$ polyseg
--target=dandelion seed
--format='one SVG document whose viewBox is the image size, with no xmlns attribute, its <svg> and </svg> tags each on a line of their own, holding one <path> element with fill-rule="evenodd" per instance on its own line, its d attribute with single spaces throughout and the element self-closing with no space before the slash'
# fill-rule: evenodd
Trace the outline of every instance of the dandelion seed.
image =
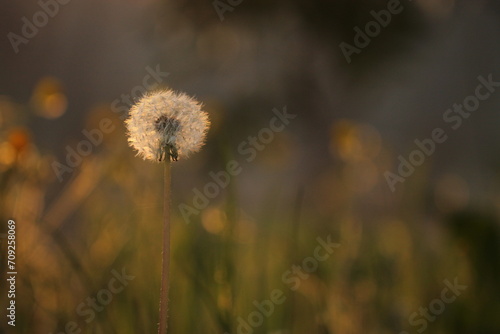
<svg viewBox="0 0 500 334">
<path fill-rule="evenodd" d="M 143 158 L 159 162 L 164 161 L 164 199 L 162 263 L 158 334 L 167 334 L 168 325 L 170 260 L 170 233 L 171 161 L 175 161 L 179 158 L 186 158 L 190 154 L 199 150 L 203 144 L 209 125 L 208 115 L 200 109 L 202 104 L 182 93 L 176 93 L 170 90 L 163 90 L 151 93 L 143 97 L 131 108 L 129 118 L 125 121 L 129 137 L 129 143 Z"/>
<path fill-rule="evenodd" d="M 204 143 L 206 133 L 209 126 L 208 114 L 201 110 L 201 104 L 183 93 L 177 93 L 170 90 L 163 90 L 151 93 L 143 97 L 131 108 L 129 118 L 125 121 L 129 137 L 128 142 L 142 158 L 160 162 L 168 158 L 175 161 L 179 158 L 187 158 L 190 154 L 198 151 Z"/>
</svg>

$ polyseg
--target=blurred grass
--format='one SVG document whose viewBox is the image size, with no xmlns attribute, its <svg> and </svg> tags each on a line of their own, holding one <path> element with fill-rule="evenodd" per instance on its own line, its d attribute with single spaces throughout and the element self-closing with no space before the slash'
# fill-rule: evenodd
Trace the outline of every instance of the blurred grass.
<svg viewBox="0 0 500 334">
<path fill-rule="evenodd" d="M 236 178 L 217 200 L 186 224 L 178 212 L 173 218 L 170 328 L 173 333 L 237 333 L 238 317 L 245 319 L 256 309 L 252 302 L 267 300 L 274 289 L 283 290 L 286 299 L 253 333 L 399 333 L 402 329 L 414 334 L 416 328 L 408 324 L 409 315 L 440 296 L 444 280 L 457 278 L 469 288 L 433 322 L 429 322 L 427 331 L 431 333 L 498 333 L 500 329 L 499 275 L 499 232 L 497 214 L 483 205 L 474 211 L 474 204 L 444 197 L 439 199 L 446 209 L 436 208 L 428 191 L 427 163 L 395 194 L 389 193 L 382 174 L 394 160 L 376 130 L 369 126 L 342 120 L 332 126 L 332 152 L 337 158 L 334 166 L 308 185 L 280 185 L 259 196 L 260 214 L 251 216 L 240 206 L 241 187 Z M 116 135 L 95 150 L 74 173 L 57 195 L 48 202 L 50 189 L 58 184 L 50 166 L 53 158 L 40 152 L 22 125 L 3 127 L 0 134 L 1 145 L 0 208 L 2 222 L 13 217 L 17 223 L 17 246 L 18 285 L 16 333 L 60 333 L 70 321 L 76 322 L 83 333 L 152 333 L 156 332 L 160 276 L 162 167 L 135 159 L 122 137 Z M 328 237 L 342 245 L 293 291 L 282 280 L 283 272 L 313 254 L 317 237 Z M 105 306 L 89 324 L 76 312 L 78 305 L 108 286 L 113 270 L 120 271 L 136 277 Z M 178 198 L 174 188 L 173 207 L 191 200 L 190 193 Z M 4 256 L 1 261 L 3 281 L 6 270 Z M 4 333 L 8 328 L 3 320 L 0 327 Z M 295 189 L 287 196 L 284 189 Z M 2 224 L 1 234 L 6 232 L 6 225 Z M 7 246 L 2 242 L 2 255 Z M 2 292 L 2 306 L 6 302 Z"/>
</svg>

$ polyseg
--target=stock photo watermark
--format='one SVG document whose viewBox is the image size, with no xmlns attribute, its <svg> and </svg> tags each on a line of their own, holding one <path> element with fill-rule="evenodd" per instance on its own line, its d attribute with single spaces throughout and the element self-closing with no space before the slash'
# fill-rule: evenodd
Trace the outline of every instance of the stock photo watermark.
<svg viewBox="0 0 500 334">
<path fill-rule="evenodd" d="M 82 130 L 82 135 L 86 138 L 81 140 L 73 147 L 69 145 L 65 146 L 66 155 L 63 163 L 54 160 L 51 165 L 54 172 L 60 182 L 63 182 L 65 174 L 71 174 L 83 161 L 84 157 L 89 156 L 96 148 L 102 144 L 105 135 L 113 132 L 116 128 L 110 118 L 105 117 L 100 120 L 97 128 L 87 129 Z M 142 80 L 142 85 L 138 85 L 132 88 L 129 94 L 122 94 L 111 103 L 111 110 L 115 113 L 119 115 L 120 120 L 124 120 L 127 116 L 130 105 L 136 100 L 148 92 L 157 88 L 170 73 L 160 71 L 160 65 L 156 65 L 155 70 L 148 65 L 145 69 L 147 73 Z"/>
<path fill-rule="evenodd" d="M 19 53 L 19 46 L 28 44 L 40 31 L 38 30 L 43 28 L 47 25 L 51 18 L 54 18 L 59 12 L 61 6 L 68 4 L 72 0 L 39 0 L 37 3 L 40 9 L 33 14 L 30 21 L 26 16 L 21 17 L 22 26 L 20 30 L 20 35 L 10 31 L 7 36 L 15 53 Z"/>
<path fill-rule="evenodd" d="M 212 4 L 215 10 L 218 15 L 221 22 L 225 20 L 224 13 L 225 13 L 229 11 L 230 12 L 234 11 L 235 7 L 239 6 L 243 1 L 244 0 L 213 0 Z"/>
<path fill-rule="evenodd" d="M 240 174 L 243 170 L 242 164 L 236 160 L 230 160 L 226 165 L 225 169 L 217 172 L 209 171 L 209 176 L 212 181 L 206 183 L 201 189 L 197 188 L 193 188 L 193 198 L 190 204 L 182 203 L 177 205 L 185 222 L 190 224 L 190 217 L 198 214 L 209 205 L 210 201 L 219 195 L 230 183 L 232 178 Z M 237 146 L 237 150 L 240 155 L 248 164 L 255 160 L 259 152 L 263 151 L 275 138 L 276 133 L 282 132 L 297 115 L 286 112 L 288 107 L 284 106 L 281 111 L 275 108 L 272 111 L 274 115 L 270 120 L 267 127 L 262 128 L 256 135 L 249 136 Z"/>
<path fill-rule="evenodd" d="M 105 310 L 107 306 L 111 303 L 116 295 L 122 292 L 135 277 L 127 274 L 124 267 L 121 272 L 121 273 L 114 269 L 110 271 L 113 277 L 108 281 L 107 287 L 99 290 L 94 296 L 90 296 L 76 306 L 75 312 L 86 324 L 90 324 L 96 317 L 96 313 L 99 313 Z M 48 334 L 75 334 L 79 333 L 83 330 L 76 321 L 68 321 L 64 327 L 64 331 L 54 332 L 56 333 L 51 332 Z"/>
<path fill-rule="evenodd" d="M 355 35 L 352 44 L 345 42 L 341 42 L 339 46 L 348 64 L 351 63 L 353 54 L 358 54 L 371 43 L 372 39 L 380 35 L 383 29 L 387 27 L 391 22 L 394 15 L 400 14 L 404 9 L 404 8 L 400 0 L 389 0 L 385 9 L 379 10 L 380 11 L 371 10 L 370 15 L 375 19 L 366 23 L 363 30 L 358 25 L 353 28 Z"/>
<path fill-rule="evenodd" d="M 415 148 L 407 156 L 399 155 L 398 158 L 399 164 L 395 172 L 387 171 L 383 174 L 391 191 L 395 192 L 397 183 L 402 183 L 415 172 L 416 168 L 422 165 L 428 157 L 435 153 L 438 145 L 444 143 L 449 137 L 446 130 L 440 127 L 435 127 L 428 138 L 414 140 Z M 454 131 L 459 129 L 462 125 L 464 120 L 469 118 L 479 107 L 482 101 L 487 100 L 500 86 L 500 82 L 494 81 L 492 74 L 485 77 L 481 75 L 477 77 L 479 83 L 474 90 L 474 93 L 464 98 L 462 102 L 453 104 L 452 108 L 447 109 L 442 115 L 442 119 L 445 124 Z"/>
<path fill-rule="evenodd" d="M 283 273 L 281 277 L 281 281 L 289 290 L 294 291 L 298 290 L 302 282 L 310 277 L 310 274 L 314 273 L 319 268 L 319 263 L 327 260 L 340 245 L 331 241 L 331 234 L 324 239 L 320 237 L 315 238 L 318 244 L 314 249 L 312 255 L 304 258 L 299 265 L 295 264 Z M 277 305 L 283 304 L 286 300 L 286 296 L 284 291 L 280 289 L 273 289 L 269 295 L 269 298 L 261 301 L 255 300 L 252 303 L 256 310 L 251 312 L 245 317 L 237 316 L 237 334 L 253 334 L 255 329 L 263 325 L 265 318 L 269 318 L 273 315 Z M 226 332 L 225 334 L 230 334 Z"/>
<path fill-rule="evenodd" d="M 434 299 L 428 303 L 427 307 L 419 307 L 418 311 L 411 313 L 408 319 L 409 326 L 415 327 L 416 333 L 423 333 L 428 327 L 428 322 L 434 322 L 440 314 L 441 315 L 446 310 L 446 306 L 454 302 L 468 287 L 467 285 L 460 285 L 456 276 L 452 284 L 448 279 L 443 281 L 445 287 L 441 290 L 440 297 Z M 398 334 L 410 334 L 408 331 L 402 331 Z"/>
<path fill-rule="evenodd" d="M 8 287 L 7 294 L 8 304 L 7 311 L 8 325 L 15 327 L 16 325 L 16 282 L 17 278 L 16 259 L 16 222 L 13 220 L 8 220 L 7 225 L 8 231 L 5 237 L 7 240 L 7 270 L 6 286 Z"/>
</svg>

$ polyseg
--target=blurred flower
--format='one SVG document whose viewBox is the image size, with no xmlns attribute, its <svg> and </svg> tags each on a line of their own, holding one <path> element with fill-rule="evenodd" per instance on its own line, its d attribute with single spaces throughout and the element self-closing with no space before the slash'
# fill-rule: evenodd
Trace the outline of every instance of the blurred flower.
<svg viewBox="0 0 500 334">
<path fill-rule="evenodd" d="M 9 132 L 8 137 L 8 141 L 16 151 L 17 152 L 21 152 L 26 148 L 30 141 L 30 137 L 29 134 L 26 129 L 22 128 L 14 128 Z"/>
<path fill-rule="evenodd" d="M 378 156 L 381 149 L 381 138 L 379 132 L 372 126 L 368 124 L 358 124 L 346 119 L 341 119 L 333 124 L 331 135 L 331 150 L 343 160 L 348 162 L 359 161 L 367 159 L 372 159 Z"/>
<path fill-rule="evenodd" d="M 161 161 L 169 156 L 175 161 L 178 157 L 185 158 L 191 153 L 198 151 L 203 144 L 210 123 L 207 114 L 201 110 L 201 104 L 183 93 L 176 93 L 170 90 L 164 90 L 151 93 L 143 97 L 131 108 L 129 117 L 126 121 L 129 137 L 129 144 L 138 151 L 138 155 L 150 160 Z"/>
<path fill-rule="evenodd" d="M 63 92 L 63 87 L 59 80 L 51 77 L 45 77 L 38 82 L 33 93 L 31 101 L 36 113 L 41 116 L 50 119 L 54 119 L 63 115 L 67 108 L 67 99 Z"/>
<path fill-rule="evenodd" d="M 2 170 L 12 165 L 16 160 L 20 156 L 25 152 L 30 144 L 30 136 L 28 132 L 25 128 L 19 127 L 18 128 L 14 128 L 9 131 L 5 142 L 0 143 L 0 169 Z"/>
<path fill-rule="evenodd" d="M 224 212 L 217 208 L 213 207 L 203 211 L 202 218 L 202 226 L 210 233 L 217 235 L 223 233 L 226 227 L 227 223 L 227 218 Z"/>
</svg>

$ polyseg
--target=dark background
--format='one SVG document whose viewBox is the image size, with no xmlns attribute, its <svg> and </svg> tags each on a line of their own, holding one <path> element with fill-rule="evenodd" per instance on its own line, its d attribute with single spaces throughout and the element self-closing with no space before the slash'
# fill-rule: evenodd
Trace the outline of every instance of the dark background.
<svg viewBox="0 0 500 334">
<path fill-rule="evenodd" d="M 387 1 L 243 1 L 221 19 L 211 1 L 72 1 L 59 7 L 58 13 L 15 53 L 7 35 L 11 32 L 20 35 L 24 16 L 31 20 L 41 6 L 35 1 L 16 3 L 2 1 L 0 27 L 0 121 L 1 219 L 14 218 L 18 224 L 19 266 L 25 269 L 17 278 L 23 294 L 17 298 L 19 325 L 12 332 L 41 334 L 63 329 L 66 322 L 78 319 L 73 308 L 107 283 L 109 270 L 127 266 L 139 277 L 102 312 L 96 321 L 81 328 L 90 333 L 146 333 L 155 331 L 160 252 L 161 166 L 135 158 L 133 150 L 127 147 L 125 130 L 111 103 L 127 94 L 143 82 L 148 66 L 169 73 L 160 86 L 186 92 L 202 101 L 213 123 L 204 148 L 190 159 L 173 164 L 173 206 L 192 203 L 195 188 L 201 190 L 210 180 L 209 171 L 220 172 L 231 158 L 241 162 L 244 170 L 187 225 L 178 211 L 174 211 L 174 246 L 173 291 L 172 331 L 177 332 L 238 332 L 238 316 L 246 317 L 252 310 L 252 300 L 262 300 L 280 283 L 282 271 L 310 255 L 318 237 L 330 235 L 341 244 L 338 255 L 321 264 L 302 292 L 289 292 L 286 304 L 254 331 L 258 333 L 382 333 L 417 332 L 407 317 L 439 295 L 444 281 L 457 277 L 469 288 L 425 329 L 433 333 L 496 333 L 500 330 L 498 294 L 499 262 L 499 117 L 500 92 L 495 91 L 455 132 L 442 119 L 446 110 L 475 92 L 479 75 L 500 81 L 500 2 L 494 1 L 427 0 L 401 1 L 402 11 L 348 63 L 338 45 L 343 42 L 353 44 L 356 26 L 363 28 L 373 18 L 369 11 L 387 9 Z M 392 193 L 383 174 L 397 171 L 399 154 L 406 158 L 416 147 L 413 140 L 429 138 L 434 128 L 442 127 L 449 137 Z M 111 119 L 116 128 L 60 183 L 54 171 L 54 162 L 66 163 L 67 147 L 74 148 L 85 138 L 81 131 L 96 128 L 103 117 Z M 239 154 L 237 145 L 269 125 L 273 108 L 283 109 L 298 116 L 250 164 Z"/>
</svg>

